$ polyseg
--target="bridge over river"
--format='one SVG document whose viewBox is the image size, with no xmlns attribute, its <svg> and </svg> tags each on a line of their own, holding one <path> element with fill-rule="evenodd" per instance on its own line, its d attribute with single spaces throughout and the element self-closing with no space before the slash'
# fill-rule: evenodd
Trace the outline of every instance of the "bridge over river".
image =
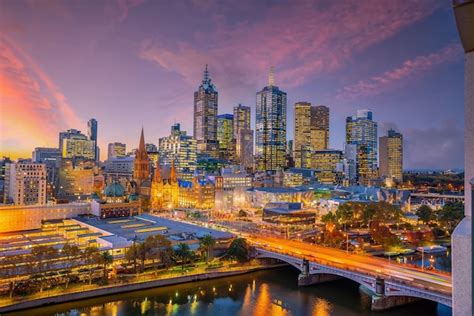
<svg viewBox="0 0 474 316">
<path fill-rule="evenodd" d="M 449 273 L 438 271 L 430 271 L 389 261 L 385 259 L 348 253 L 344 251 L 290 240 L 252 236 L 248 239 L 256 248 L 255 257 L 260 258 L 272 258 L 288 263 L 301 271 L 298 282 L 303 286 L 329 281 L 341 277 L 355 281 L 361 285 L 361 289 L 372 297 L 372 310 L 380 310 L 407 303 L 419 298 L 433 301 L 452 307 L 452 279 Z"/>
</svg>

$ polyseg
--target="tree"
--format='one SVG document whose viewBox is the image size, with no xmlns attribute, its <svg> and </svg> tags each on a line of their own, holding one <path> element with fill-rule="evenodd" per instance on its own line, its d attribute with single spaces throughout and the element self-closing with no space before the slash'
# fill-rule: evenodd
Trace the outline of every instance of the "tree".
<svg viewBox="0 0 474 316">
<path fill-rule="evenodd" d="M 149 242 L 138 243 L 138 255 L 141 261 L 141 271 L 143 272 L 145 268 L 145 263 L 146 259 L 150 257 L 151 252 L 152 248 L 153 245 Z"/>
<path fill-rule="evenodd" d="M 231 243 L 227 252 L 228 257 L 233 260 L 237 260 L 239 262 L 245 262 L 249 260 L 249 246 L 247 242 L 244 238 L 235 238 Z"/>
<path fill-rule="evenodd" d="M 216 243 L 216 239 L 209 234 L 205 234 L 200 240 L 200 248 L 204 251 L 205 255 L 206 264 L 207 264 L 210 257 L 213 249 Z"/>
<path fill-rule="evenodd" d="M 417 210 L 415 214 L 418 216 L 419 220 L 421 220 L 424 224 L 428 224 L 434 217 L 434 215 L 432 209 L 427 205 L 421 205 Z"/>
<path fill-rule="evenodd" d="M 187 243 L 179 243 L 177 246 L 177 247 L 174 252 L 175 255 L 179 262 L 180 260 L 181 262 L 183 271 L 184 270 L 184 266 L 188 260 L 189 261 L 191 259 L 192 255 L 191 251 Z"/>
<path fill-rule="evenodd" d="M 400 240 L 399 239 L 395 234 L 391 233 L 390 228 L 385 225 L 384 225 L 378 221 L 372 221 L 370 225 L 370 231 L 372 239 L 377 243 L 383 246 L 385 250 L 389 250 L 392 247 L 400 244 Z"/>
<path fill-rule="evenodd" d="M 70 273 L 69 268 L 73 266 L 73 260 L 77 259 L 81 255 L 81 251 L 79 247 L 76 245 L 72 245 L 68 243 L 66 243 L 63 247 L 61 251 L 64 256 L 66 257 L 66 269 L 67 267 L 66 274 L 66 286 L 64 287 L 68 288 L 69 283 L 70 279 L 69 274 Z"/>
<path fill-rule="evenodd" d="M 50 246 L 37 246 L 32 249 L 31 253 L 31 257 L 35 265 L 34 271 L 36 272 L 35 277 L 39 279 L 40 285 L 40 292 L 44 291 L 43 290 L 44 284 L 44 273 L 51 269 L 52 259 L 57 258 L 58 254 L 58 250 Z"/>
<path fill-rule="evenodd" d="M 156 270 L 158 266 L 158 261 L 166 267 L 168 267 L 171 263 L 172 252 L 171 243 L 167 238 L 162 235 L 151 235 L 146 238 L 145 242 L 148 246 L 150 250 L 148 255 L 151 260 L 153 265 L 155 269 L 155 273 L 156 275 Z"/>
<path fill-rule="evenodd" d="M 126 251 L 125 255 L 125 259 L 130 263 L 131 262 L 133 262 L 134 270 L 135 273 L 137 273 L 137 261 L 139 257 L 139 246 L 135 243 L 133 243 Z"/>
<path fill-rule="evenodd" d="M 104 280 L 107 280 L 108 278 L 108 271 L 107 267 L 112 264 L 114 259 L 112 255 L 107 251 L 105 251 L 101 253 L 98 258 L 98 263 L 103 266 L 103 276 Z"/>
<path fill-rule="evenodd" d="M 92 283 L 92 266 L 98 263 L 100 254 L 98 249 L 97 247 L 89 246 L 84 250 L 83 255 L 85 264 L 88 266 L 89 270 L 89 285 L 93 284 Z"/>
<path fill-rule="evenodd" d="M 450 232 L 452 232 L 459 222 L 463 219 L 464 215 L 464 204 L 461 202 L 447 202 L 443 207 L 438 213 L 438 219 L 443 225 L 447 227 Z"/>
</svg>

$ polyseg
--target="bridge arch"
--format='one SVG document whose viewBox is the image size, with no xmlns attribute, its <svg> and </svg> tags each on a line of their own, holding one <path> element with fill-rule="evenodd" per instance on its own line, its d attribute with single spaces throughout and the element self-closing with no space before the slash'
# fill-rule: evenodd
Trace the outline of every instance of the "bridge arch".
<svg viewBox="0 0 474 316">
<path fill-rule="evenodd" d="M 422 289 L 414 288 L 404 285 L 392 282 L 385 279 L 384 297 L 410 297 L 423 299 L 432 301 L 451 307 L 452 303 L 451 296 L 433 293 Z M 312 275 L 321 274 L 338 276 L 355 282 L 369 289 L 374 293 L 376 293 L 375 277 L 352 271 L 348 271 L 336 268 L 329 267 L 312 262 L 309 262 L 309 274 Z M 292 256 L 278 253 L 261 249 L 256 249 L 256 258 L 269 258 L 278 260 L 289 264 L 301 271 L 303 271 L 303 260 Z"/>
</svg>

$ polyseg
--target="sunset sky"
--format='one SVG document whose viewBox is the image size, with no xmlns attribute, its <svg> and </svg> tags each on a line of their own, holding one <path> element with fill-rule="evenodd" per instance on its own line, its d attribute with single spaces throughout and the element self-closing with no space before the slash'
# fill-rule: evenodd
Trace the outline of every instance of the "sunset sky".
<svg viewBox="0 0 474 316">
<path fill-rule="evenodd" d="M 391 126 L 403 133 L 405 138 L 405 168 L 454 168 L 463 166 L 463 54 L 456 30 L 450 1 L 379 1 L 221 1 L 217 0 L 173 1 L 128 0 L 106 1 L 40 1 L 0 0 L 0 155 L 29 158 L 35 146 L 58 146 L 58 132 L 70 128 L 86 131 L 86 121 L 93 117 L 99 121 L 99 143 L 102 159 L 106 158 L 108 142 L 125 141 L 128 150 L 137 147 L 141 126 L 145 129 L 145 142 L 158 144 L 158 137 L 168 136 L 171 123 L 178 122 L 192 135 L 193 93 L 201 82 L 204 65 L 208 63 L 211 77 L 219 92 L 219 113 L 231 113 L 233 106 L 241 103 L 252 107 L 252 121 L 255 117 L 255 93 L 267 84 L 268 68 L 275 66 L 275 83 L 288 94 L 288 138 L 293 138 L 293 106 L 298 100 L 327 105 L 331 110 L 330 147 L 341 149 L 344 141 L 345 117 L 362 108 L 372 109 L 379 124 L 379 137 Z"/>
</svg>

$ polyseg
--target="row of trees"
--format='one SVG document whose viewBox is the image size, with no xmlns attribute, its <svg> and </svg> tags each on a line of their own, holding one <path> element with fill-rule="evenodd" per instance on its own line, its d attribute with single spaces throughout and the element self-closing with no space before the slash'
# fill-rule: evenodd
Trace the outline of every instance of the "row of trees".
<svg viewBox="0 0 474 316">
<path fill-rule="evenodd" d="M 39 246 L 32 248 L 31 254 L 7 257 L 0 261 L 5 276 L 27 274 L 31 276 L 28 280 L 12 281 L 10 285 L 10 297 L 15 293 L 27 294 L 36 291 L 42 292 L 47 287 L 63 284 L 67 287 L 71 281 L 78 281 L 79 276 L 77 272 L 86 273 L 89 284 L 91 284 L 98 271 L 102 270 L 101 274 L 104 282 L 108 281 L 108 271 L 115 259 L 106 251 L 101 251 L 96 247 L 88 247 L 82 250 L 76 245 L 66 243 L 61 250 L 51 246 Z M 133 264 L 135 273 L 143 272 L 145 268 L 145 261 L 151 261 L 156 274 L 158 267 L 168 268 L 174 263 L 182 264 L 183 270 L 185 265 L 198 259 L 199 255 L 195 254 L 186 243 L 181 243 L 173 248 L 171 242 L 162 235 L 149 236 L 144 242 L 134 244 L 128 248 L 125 254 L 125 260 Z M 241 262 L 247 261 L 249 257 L 249 246 L 243 238 L 236 238 L 231 244 L 224 257 Z M 204 235 L 200 240 L 199 253 L 207 264 L 212 257 L 212 253 L 216 244 L 215 238 L 210 235 Z M 73 272 L 72 268 L 80 267 L 88 268 Z"/>
<path fill-rule="evenodd" d="M 424 224 L 429 224 L 433 222 L 437 222 L 442 226 L 447 228 L 451 233 L 457 225 L 462 219 L 464 216 L 464 204 L 461 202 L 447 202 L 441 209 L 435 212 L 427 205 L 422 205 L 417 209 L 416 214 L 419 218 Z"/>
<path fill-rule="evenodd" d="M 113 261 L 113 257 L 106 251 L 101 251 L 96 247 L 88 247 L 82 250 L 76 245 L 67 243 L 61 249 L 44 245 L 33 247 L 30 253 L 26 255 L 22 255 L 6 257 L 1 261 L 5 275 L 30 275 L 30 279 L 26 281 L 11 282 L 10 287 L 10 297 L 24 282 L 27 286 L 23 289 L 27 292 L 36 289 L 42 292 L 45 287 L 56 282 L 64 283 L 66 289 L 71 281 L 78 277 L 71 274 L 71 267 L 82 266 L 87 266 L 89 269 L 88 278 L 91 285 L 93 268 L 100 266 L 103 268 L 103 276 L 106 281 L 108 268 Z M 52 272 L 59 269 L 62 273 Z"/>
<path fill-rule="evenodd" d="M 321 221 L 326 224 L 331 223 L 337 226 L 342 226 L 346 227 L 350 225 L 353 227 L 369 227 L 369 224 L 373 221 L 382 221 L 386 223 L 398 222 L 403 214 L 400 209 L 386 202 L 380 201 L 382 202 L 361 203 L 363 202 L 349 202 L 339 205 L 338 209 L 334 212 L 329 212 L 321 217 Z"/>
<path fill-rule="evenodd" d="M 160 266 L 168 268 L 172 262 L 181 263 L 182 269 L 188 263 L 196 261 L 200 257 L 192 251 L 187 243 L 181 242 L 173 249 L 170 241 L 160 234 L 153 236 L 148 236 L 143 243 L 134 243 L 126 252 L 125 257 L 128 262 L 133 264 L 135 273 L 139 272 L 137 268 L 140 260 L 140 271 L 143 272 L 145 268 L 145 261 L 151 260 L 155 270 Z M 230 259 L 243 262 L 249 259 L 249 247 L 245 239 L 237 238 L 231 244 L 225 255 Z M 216 244 L 216 239 L 212 236 L 208 234 L 200 238 L 198 252 L 208 265 Z"/>
</svg>

